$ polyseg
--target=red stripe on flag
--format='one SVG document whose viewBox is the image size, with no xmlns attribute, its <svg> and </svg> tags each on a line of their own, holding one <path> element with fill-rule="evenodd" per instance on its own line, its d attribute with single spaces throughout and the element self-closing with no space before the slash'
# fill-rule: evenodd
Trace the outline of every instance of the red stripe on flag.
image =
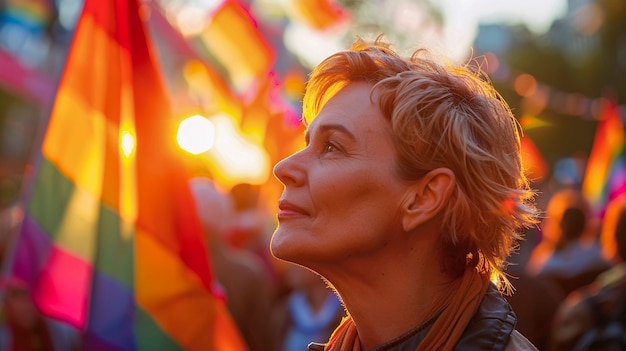
<svg viewBox="0 0 626 351">
<path fill-rule="evenodd" d="M 41 272 L 37 286 L 33 293 L 33 298 L 36 304 L 44 314 L 64 320 L 78 328 L 84 328 L 87 316 L 88 298 L 90 292 L 92 271 L 90 263 L 78 258 L 67 252 L 57 247 L 52 247 L 46 266 Z"/>
</svg>

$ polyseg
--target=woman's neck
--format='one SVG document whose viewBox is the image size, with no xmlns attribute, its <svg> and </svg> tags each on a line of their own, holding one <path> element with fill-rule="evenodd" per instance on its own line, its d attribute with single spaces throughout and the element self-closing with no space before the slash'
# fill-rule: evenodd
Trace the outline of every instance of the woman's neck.
<svg viewBox="0 0 626 351">
<path fill-rule="evenodd" d="M 438 257 L 410 255 L 411 256 L 382 259 L 372 262 L 357 262 L 351 265 L 355 269 L 337 270 L 328 273 L 328 277 L 341 297 L 357 328 L 362 347 L 367 350 L 405 333 L 414 327 L 424 322 L 443 307 L 451 291 L 454 279 L 440 271 Z M 432 257 L 424 261 L 423 257 Z"/>
</svg>

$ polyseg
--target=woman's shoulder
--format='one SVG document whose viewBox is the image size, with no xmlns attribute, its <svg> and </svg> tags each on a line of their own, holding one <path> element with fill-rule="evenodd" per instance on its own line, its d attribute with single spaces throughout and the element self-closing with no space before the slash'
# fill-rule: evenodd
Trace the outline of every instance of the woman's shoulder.
<svg viewBox="0 0 626 351">
<path fill-rule="evenodd" d="M 525 337 L 521 333 L 516 330 L 512 330 L 514 331 L 510 334 L 509 342 L 506 346 L 504 351 L 537 351 L 537 348 Z"/>
</svg>

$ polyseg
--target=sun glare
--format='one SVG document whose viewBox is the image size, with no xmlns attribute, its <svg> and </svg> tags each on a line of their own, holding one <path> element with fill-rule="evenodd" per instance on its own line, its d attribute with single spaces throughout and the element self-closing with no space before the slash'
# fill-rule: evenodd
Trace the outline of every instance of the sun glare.
<svg viewBox="0 0 626 351">
<path fill-rule="evenodd" d="M 135 146 L 135 142 L 134 138 L 131 133 L 127 131 L 123 131 L 121 134 L 121 139 L 120 143 L 121 149 L 125 157 L 130 157 L 130 156 L 133 151 Z"/>
<path fill-rule="evenodd" d="M 195 115 L 185 119 L 180 123 L 177 134 L 177 142 L 182 149 L 192 154 L 197 155 L 206 152 L 213 147 L 215 140 L 215 127 L 213 123 L 205 117 L 199 115 Z"/>
<path fill-rule="evenodd" d="M 210 161 L 215 165 L 215 176 L 223 182 L 248 182 L 254 184 L 259 184 L 265 181 L 268 177 L 270 172 L 269 162 L 269 156 L 263 148 L 244 137 L 233 123 L 232 118 L 222 115 L 211 117 L 215 124 L 217 130 L 215 144 L 208 154 Z"/>
</svg>

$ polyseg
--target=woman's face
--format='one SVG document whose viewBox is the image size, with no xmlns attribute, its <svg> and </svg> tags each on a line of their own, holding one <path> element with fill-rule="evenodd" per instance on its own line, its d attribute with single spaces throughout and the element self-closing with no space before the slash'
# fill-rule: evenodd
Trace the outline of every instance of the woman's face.
<svg viewBox="0 0 626 351">
<path fill-rule="evenodd" d="M 392 239 L 394 233 L 401 232 L 400 210 L 407 183 L 399 178 L 395 169 L 396 156 L 391 137 L 391 130 L 376 104 L 372 104 L 369 99 L 371 84 L 353 83 L 343 89 L 328 102 L 309 126 L 306 137 L 307 147 L 278 163 L 274 170 L 276 176 L 285 186 L 280 200 L 278 218 L 279 224 L 272 238 L 271 250 L 276 257 L 314 268 L 320 263 L 335 263 L 343 260 L 374 255 Z"/>
</svg>

